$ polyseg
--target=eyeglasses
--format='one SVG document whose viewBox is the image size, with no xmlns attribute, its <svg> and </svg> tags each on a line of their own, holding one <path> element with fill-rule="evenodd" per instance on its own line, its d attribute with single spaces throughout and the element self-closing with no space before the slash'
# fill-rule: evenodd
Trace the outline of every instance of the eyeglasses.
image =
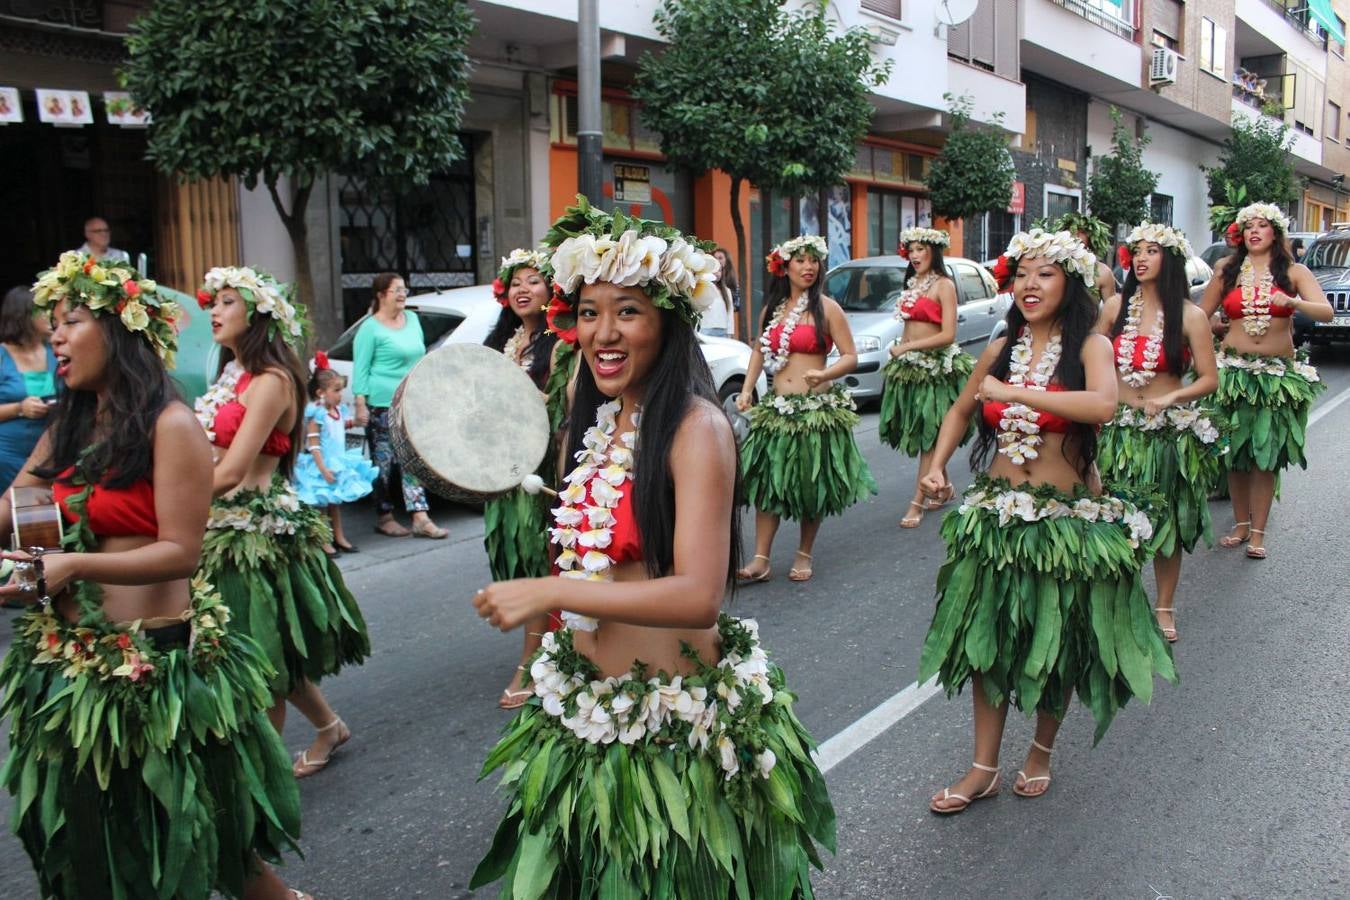
<svg viewBox="0 0 1350 900">
<path fill-rule="evenodd" d="M 94 228 L 88 229 L 88 232 L 93 233 L 110 233 L 110 228 L 105 227 L 103 228 Z"/>
</svg>

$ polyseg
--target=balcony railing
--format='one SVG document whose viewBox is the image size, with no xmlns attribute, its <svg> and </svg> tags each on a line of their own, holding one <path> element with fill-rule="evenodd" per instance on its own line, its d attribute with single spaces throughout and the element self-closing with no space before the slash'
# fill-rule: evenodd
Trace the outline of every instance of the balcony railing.
<svg viewBox="0 0 1350 900">
<path fill-rule="evenodd" d="M 1117 8 L 1108 0 L 1049 0 L 1049 1 L 1127 40 L 1134 41 L 1138 16 L 1137 0 L 1123 0 Z"/>
<path fill-rule="evenodd" d="M 1326 49 L 1327 45 L 1327 36 L 1320 28 L 1310 14 L 1308 0 L 1265 0 L 1266 3 L 1282 15 L 1288 23 L 1301 33 L 1309 40 Z"/>
</svg>

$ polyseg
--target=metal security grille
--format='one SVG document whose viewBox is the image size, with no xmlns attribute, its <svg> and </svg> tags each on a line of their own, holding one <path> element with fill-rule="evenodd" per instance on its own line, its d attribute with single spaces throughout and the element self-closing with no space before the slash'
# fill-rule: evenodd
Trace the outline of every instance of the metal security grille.
<svg viewBox="0 0 1350 900">
<path fill-rule="evenodd" d="M 373 189 L 363 178 L 343 177 L 339 183 L 341 266 L 345 324 L 351 324 L 367 310 L 371 301 L 370 286 L 380 272 L 398 272 L 413 294 L 475 284 L 476 278 L 477 236 L 471 137 L 460 135 L 467 154 L 447 172 L 433 176 L 427 185 L 402 193 Z"/>
</svg>

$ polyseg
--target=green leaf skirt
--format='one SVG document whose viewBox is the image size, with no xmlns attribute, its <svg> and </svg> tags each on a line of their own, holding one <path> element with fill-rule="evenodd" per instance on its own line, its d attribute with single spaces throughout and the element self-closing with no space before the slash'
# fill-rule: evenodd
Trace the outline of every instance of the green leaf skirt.
<svg viewBox="0 0 1350 900">
<path fill-rule="evenodd" d="M 1231 443 L 1226 465 L 1230 470 L 1279 472 L 1291 465 L 1306 468 L 1305 445 L 1307 421 L 1312 402 L 1325 388 L 1314 368 L 1300 360 L 1242 354 L 1223 348 L 1219 354 L 1219 385 L 1213 399 L 1228 422 Z"/>
<path fill-rule="evenodd" d="M 638 665 L 629 679 L 596 680 L 595 669 L 572 649 L 569 630 L 555 632 L 557 662 L 564 673 L 574 674 L 577 687 L 558 709 L 533 697 L 506 727 L 503 737 L 484 763 L 483 777 L 502 768 L 501 786 L 509 796 L 507 812 L 469 885 L 472 890 L 500 880 L 500 897 L 518 899 L 583 897 L 682 900 L 686 898 L 811 898 L 810 867 L 822 867 L 816 844 L 835 852 L 835 816 L 823 778 L 810 755 L 816 746 L 793 712 L 781 669 L 765 662 L 759 676 L 770 691 L 747 690 L 733 711 L 724 697 L 733 669 L 700 664 L 698 674 L 672 679 L 662 674 L 650 680 Z M 705 702 L 721 736 L 700 747 L 689 724 L 671 717 L 662 728 L 635 738 L 582 739 L 563 720 L 579 714 L 576 694 L 590 691 L 646 699 L 630 708 L 635 715 L 663 691 L 673 703 Z M 738 621 L 723 615 L 724 653 L 746 638 Z M 768 751 L 776 758 L 766 776 L 756 763 Z"/>
<path fill-rule="evenodd" d="M 974 366 L 974 359 L 955 344 L 948 347 L 922 351 L 911 351 L 890 360 L 883 369 L 884 384 L 879 417 L 879 433 L 885 443 L 908 456 L 917 457 L 935 446 L 943 418 L 959 396 Z M 960 442 L 963 446 L 975 433 L 975 422 L 973 418 Z"/>
<path fill-rule="evenodd" d="M 484 507 L 484 544 L 493 580 L 500 581 L 518 578 L 542 577 L 549 574 L 550 562 L 547 550 L 547 516 L 544 496 L 532 495 L 518 488 L 505 495 L 488 501 Z"/>
<path fill-rule="evenodd" d="M 1208 499 L 1224 477 L 1227 442 L 1204 409 L 1198 406 L 1174 407 L 1147 422 L 1141 411 L 1122 404 L 1115 418 L 1098 432 L 1097 464 L 1106 487 L 1161 496 L 1166 501 L 1153 511 L 1154 536 L 1148 548 L 1155 554 L 1168 558 L 1180 551 L 1192 552 L 1201 537 L 1212 547 L 1213 539 Z"/>
<path fill-rule="evenodd" d="M 231 627 L 251 637 L 260 645 L 274 672 L 272 691 L 279 695 L 288 694 L 304 680 L 316 682 L 350 664 L 360 664 L 371 652 L 365 621 L 336 564 L 321 549 L 331 538 L 331 531 L 323 511 L 296 503 L 298 509 L 290 509 L 293 489 L 279 479 L 267 490 L 241 491 L 232 498 L 215 500 L 204 543 L 199 573 L 218 588 L 231 612 Z"/>
<path fill-rule="evenodd" d="M 74 900 L 101 898 L 208 900 L 214 890 L 231 897 L 242 897 L 246 879 L 256 872 L 256 855 L 277 862 L 284 848 L 295 850 L 300 824 L 299 794 L 286 750 L 265 715 L 273 700 L 268 662 L 253 640 L 228 630 L 208 644 L 157 648 L 154 670 L 134 682 L 124 677 L 101 677 L 94 668 L 71 673 L 64 659 L 41 662 L 36 644 L 23 632 L 42 623 L 35 610 L 16 620 L 17 635 L 0 669 L 0 715 L 11 718 L 10 747 L 0 778 L 14 799 L 12 825 L 32 861 L 42 896 Z M 62 640 L 99 638 L 105 631 L 78 630 L 63 621 L 55 635 Z"/>
<path fill-rule="evenodd" d="M 1141 510 L 1117 498 L 1092 496 L 1082 487 L 1072 496 L 1048 487 L 1012 486 L 980 474 L 959 506 L 945 516 L 941 529 L 949 553 L 938 574 L 936 610 L 922 649 L 919 681 L 936 676 L 949 695 L 962 689 L 972 676 L 979 676 L 987 699 L 997 706 L 1009 701 L 1026 713 L 1039 709 L 1062 719 L 1072 690 L 1093 711 L 1099 741 L 1118 710 L 1132 697 L 1150 700 L 1154 674 L 1176 681 L 1170 649 L 1161 635 L 1140 578 L 1140 567 L 1153 529 Z M 1033 522 L 1020 515 L 1045 516 Z"/>
<path fill-rule="evenodd" d="M 796 521 L 813 521 L 839 514 L 878 489 L 854 438 L 853 429 L 859 420 L 852 400 L 838 384 L 825 393 L 768 396 L 747 413 L 752 428 L 741 449 L 741 466 L 746 502 L 757 509 Z"/>
</svg>

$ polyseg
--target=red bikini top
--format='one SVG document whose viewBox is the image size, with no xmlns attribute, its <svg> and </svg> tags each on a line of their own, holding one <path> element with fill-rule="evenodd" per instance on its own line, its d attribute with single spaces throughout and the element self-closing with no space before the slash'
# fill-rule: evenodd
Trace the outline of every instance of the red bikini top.
<svg viewBox="0 0 1350 900">
<path fill-rule="evenodd" d="M 633 510 L 632 495 L 634 483 L 630 476 L 618 489 L 620 493 L 618 504 L 610 510 L 616 523 L 610 528 L 610 545 L 602 550 L 611 560 L 613 565 L 617 566 L 623 563 L 643 559 L 639 528 Z M 579 506 L 583 508 L 592 505 L 591 490 L 596 481 L 601 477 L 598 471 L 586 485 L 586 502 Z M 587 551 L 578 545 L 574 550 L 583 555 Z M 554 575 L 558 574 L 560 570 L 555 564 L 553 568 Z"/>
<path fill-rule="evenodd" d="M 236 399 L 222 405 L 217 409 L 213 425 L 214 445 L 226 449 L 230 447 L 240 428 L 246 413 L 246 407 Z M 279 457 L 286 455 L 291 450 L 291 439 L 289 434 L 274 428 L 268 436 L 261 450 L 261 454 Z M 245 373 L 239 378 L 235 388 L 236 395 L 244 393 L 252 377 L 252 373 Z"/>
<path fill-rule="evenodd" d="M 1143 336 L 1135 341 L 1133 358 L 1131 364 L 1134 371 L 1144 371 L 1144 353 L 1147 341 Z M 1189 346 L 1182 346 L 1182 371 L 1173 374 L 1181 375 L 1190 368 L 1191 356 Z M 1158 365 L 1154 372 L 1166 374 L 1170 372 L 1165 353 L 1159 356 Z M 1118 353 L 1122 335 L 1116 335 L 1113 339 L 1113 358 L 1115 358 L 1114 353 Z"/>
<path fill-rule="evenodd" d="M 148 478 L 135 482 L 127 488 L 114 489 L 99 485 L 95 486 L 88 500 L 85 512 L 88 525 L 95 535 L 102 537 L 133 536 L 157 537 L 159 532 L 152 484 Z M 52 486 L 53 497 L 68 522 L 75 523 L 78 517 L 66 506 L 70 497 L 80 492 L 84 488 L 62 483 L 61 479 L 67 479 L 74 471 L 73 467 L 66 470 Z"/>
<path fill-rule="evenodd" d="M 1223 298 L 1222 308 L 1229 319 L 1238 319 L 1244 317 L 1241 289 L 1236 287 Z M 1293 306 L 1280 306 L 1272 304 L 1269 310 L 1270 315 L 1275 318 L 1284 318 L 1291 317 L 1294 312 Z M 1272 297 L 1276 294 L 1283 296 L 1290 296 L 1276 287 L 1272 292 Z"/>
<path fill-rule="evenodd" d="M 1074 423 L 1069 420 L 1054 414 L 1037 410 L 1041 413 L 1037 423 L 1043 432 L 1066 434 Z M 1004 412 L 1011 404 L 1000 402 L 985 401 L 983 405 L 982 413 L 985 423 L 995 430 L 999 429 L 999 424 Z M 1054 382 L 1047 386 L 1047 391 L 1062 391 L 1067 390 L 1061 385 Z"/>
<path fill-rule="evenodd" d="M 912 306 L 906 309 L 903 317 L 908 321 L 933 323 L 940 326 L 942 322 L 942 310 L 940 302 L 927 296 L 920 296 L 914 302 Z"/>
<path fill-rule="evenodd" d="M 814 324 L 798 323 L 790 334 L 788 342 L 788 353 L 809 353 L 813 354 L 828 353 L 833 347 L 833 340 L 827 337 L 823 342 Z M 768 335 L 770 347 L 776 350 L 785 324 L 781 322 L 770 330 Z"/>
</svg>

